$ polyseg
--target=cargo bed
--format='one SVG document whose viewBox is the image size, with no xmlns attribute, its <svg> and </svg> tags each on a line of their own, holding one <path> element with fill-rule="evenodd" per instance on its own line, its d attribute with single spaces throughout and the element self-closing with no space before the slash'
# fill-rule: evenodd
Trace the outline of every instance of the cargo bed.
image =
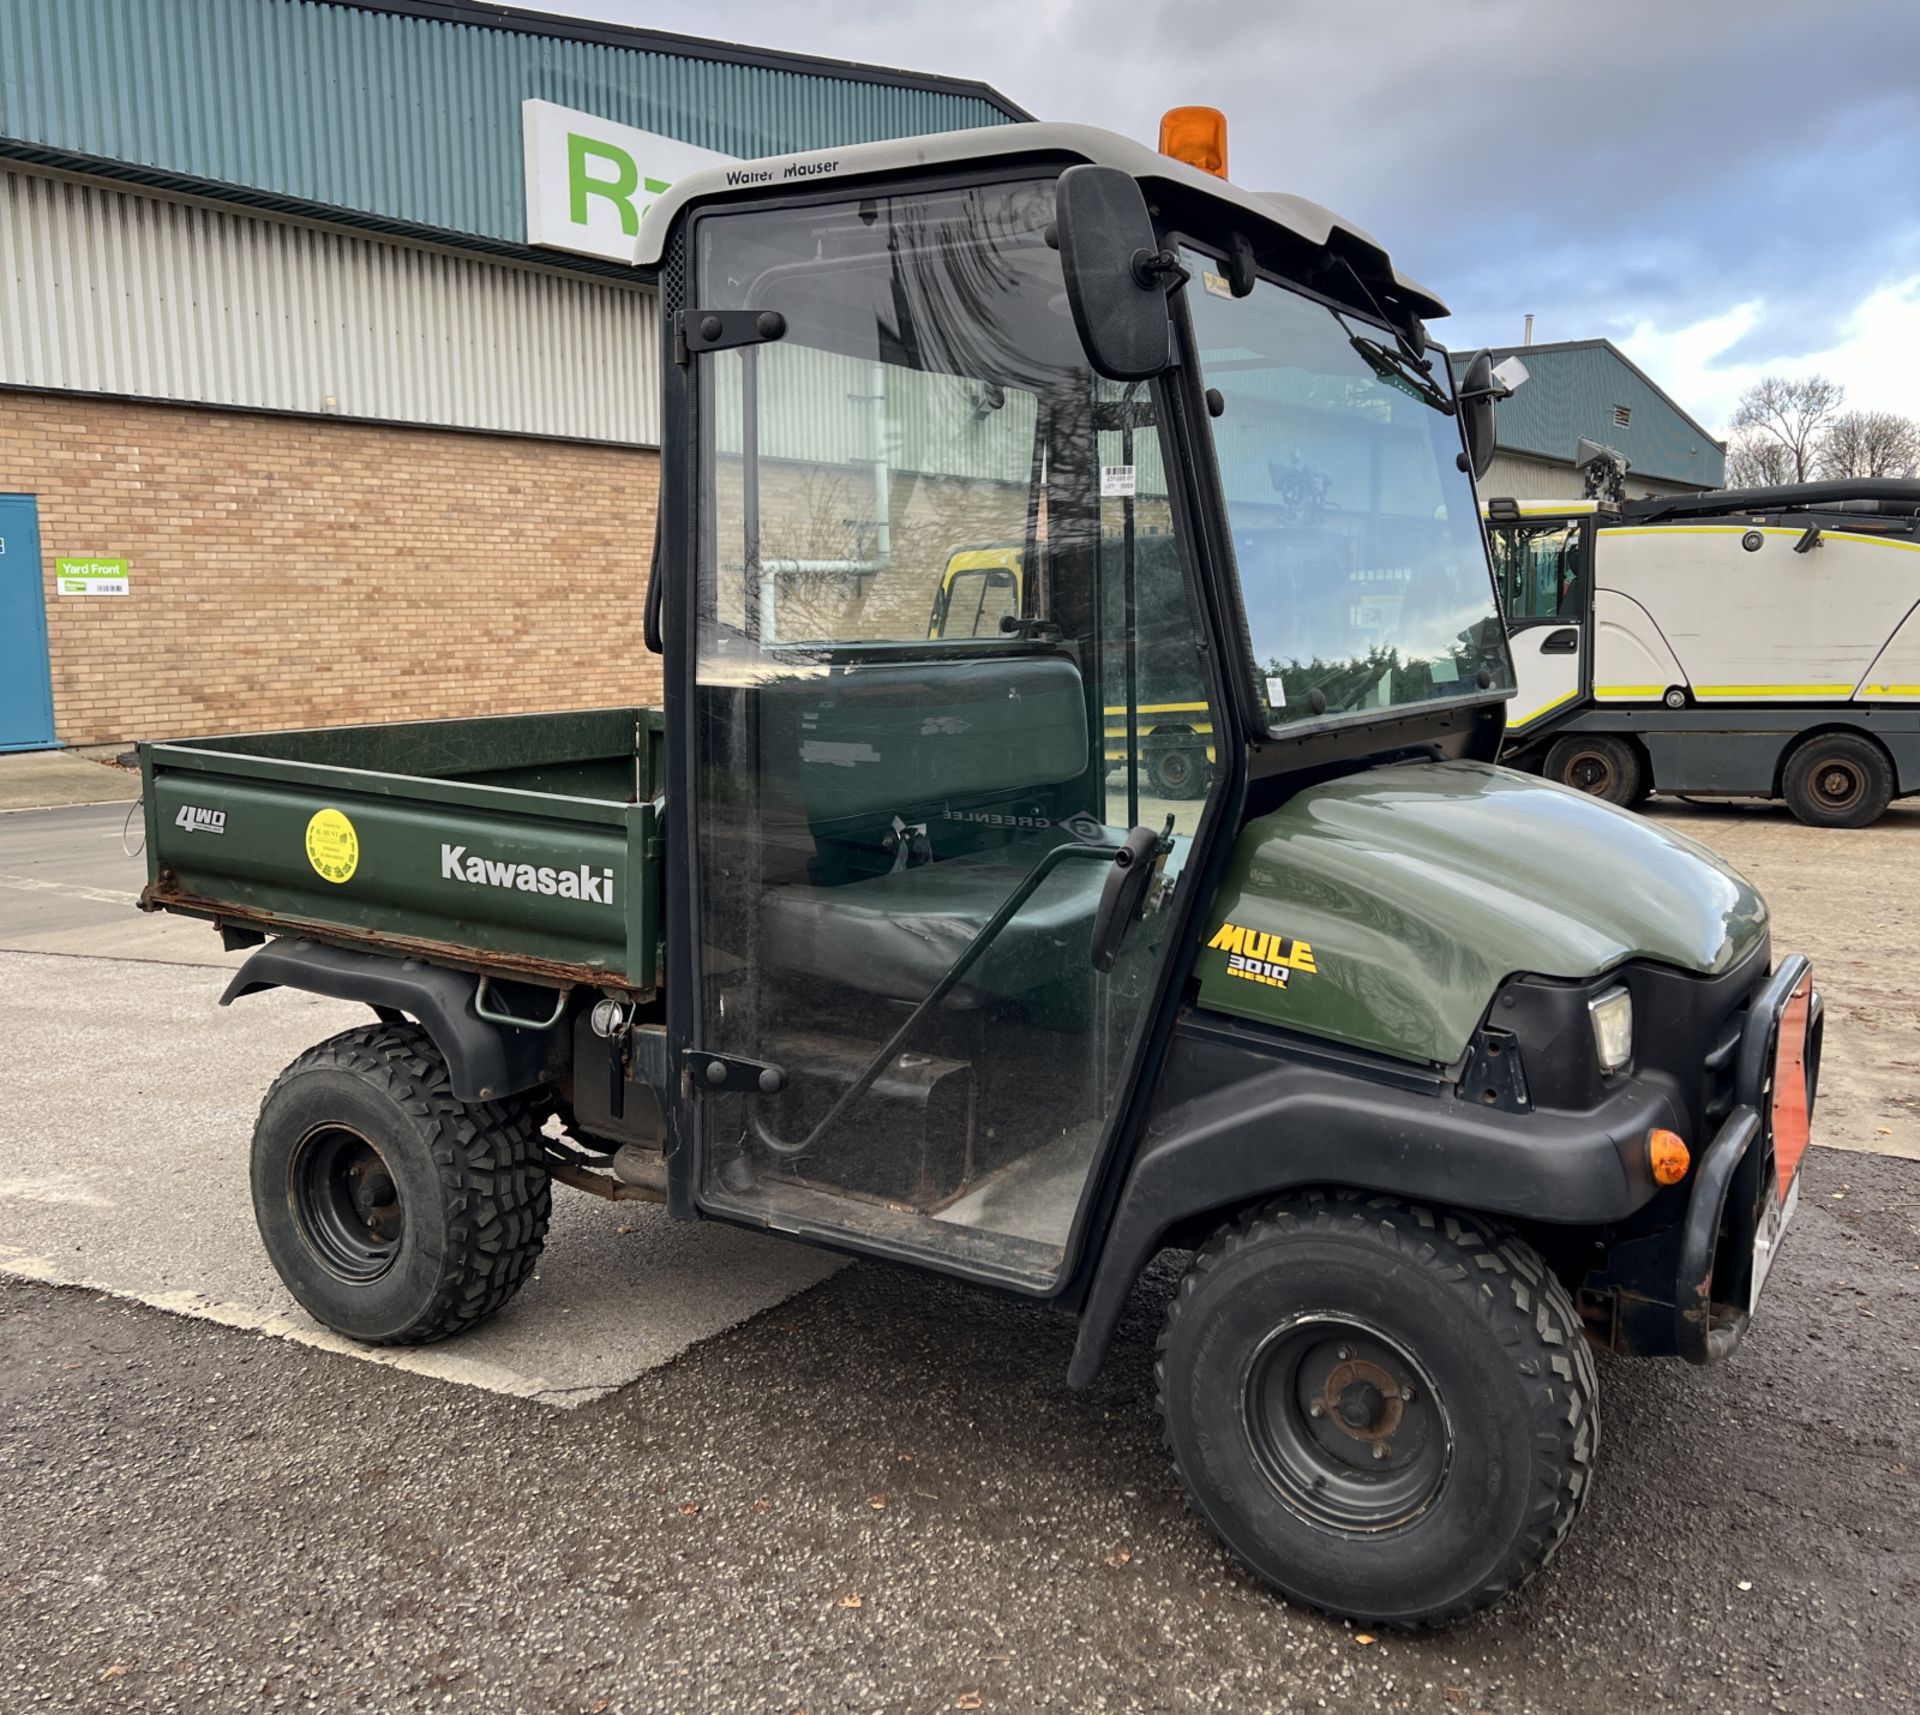
<svg viewBox="0 0 1920 1715">
<path fill-rule="evenodd" d="M 654 708 L 624 708 L 288 731 L 139 745 L 149 873 L 141 907 L 206 916 L 242 943 L 249 934 L 289 935 L 551 985 L 585 984 L 644 997 L 658 983 L 660 922 L 656 800 L 661 776 L 661 716 Z"/>
</svg>

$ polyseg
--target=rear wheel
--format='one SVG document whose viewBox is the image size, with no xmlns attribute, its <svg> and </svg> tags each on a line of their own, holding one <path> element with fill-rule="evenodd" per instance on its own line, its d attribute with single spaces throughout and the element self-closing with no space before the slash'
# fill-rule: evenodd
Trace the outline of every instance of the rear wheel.
<svg viewBox="0 0 1920 1715">
<path fill-rule="evenodd" d="M 1855 828 L 1869 825 L 1883 814 L 1891 800 L 1894 782 L 1890 761 L 1877 744 L 1857 734 L 1838 732 L 1813 735 L 1791 754 L 1783 774 L 1782 794 L 1792 813 L 1804 824 L 1826 827 Z"/>
<path fill-rule="evenodd" d="M 1547 778 L 1619 805 L 1631 805 L 1643 800 L 1651 789 L 1650 775 L 1639 748 L 1630 740 L 1608 735 L 1566 735 L 1555 741 L 1547 753 L 1543 772 Z"/>
<path fill-rule="evenodd" d="M 1158 1378 L 1169 1449 L 1192 1501 L 1237 1558 L 1289 1598 L 1340 1616 L 1403 1626 L 1445 1622 L 1493 1603 L 1539 1568 L 1559 1545 L 1585 1497 L 1598 1437 L 1597 1377 L 1570 1299 L 1533 1250 L 1467 1217 L 1354 1194 L 1307 1194 L 1287 1199 L 1225 1227 L 1198 1253 L 1173 1302 L 1159 1348 Z"/>
<path fill-rule="evenodd" d="M 435 1341 L 478 1322 L 505 1303 L 528 1277 L 541 1251 L 550 1210 L 550 1189 L 533 1108 L 523 1099 L 466 1104 L 453 1099 L 446 1064 L 424 1031 L 411 1024 L 376 1024 L 344 1033 L 308 1050 L 279 1075 L 263 1103 L 252 1143 L 252 1188 L 257 1222 L 271 1262 L 294 1298 L 323 1325 L 372 1345 Z"/>
</svg>

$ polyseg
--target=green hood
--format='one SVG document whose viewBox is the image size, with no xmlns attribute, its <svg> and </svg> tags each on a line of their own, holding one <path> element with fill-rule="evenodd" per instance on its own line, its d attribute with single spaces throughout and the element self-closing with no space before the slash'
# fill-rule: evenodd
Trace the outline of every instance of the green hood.
<svg viewBox="0 0 1920 1715">
<path fill-rule="evenodd" d="M 1478 762 L 1390 765 L 1311 787 L 1243 829 L 1208 923 L 1199 963 L 1201 1005 L 1420 1061 L 1449 1064 L 1463 1053 L 1499 982 L 1516 973 L 1585 980 L 1636 957 L 1707 975 L 1726 971 L 1766 936 L 1766 903 L 1742 878 L 1706 847 L 1640 817 L 1535 777 Z"/>
</svg>

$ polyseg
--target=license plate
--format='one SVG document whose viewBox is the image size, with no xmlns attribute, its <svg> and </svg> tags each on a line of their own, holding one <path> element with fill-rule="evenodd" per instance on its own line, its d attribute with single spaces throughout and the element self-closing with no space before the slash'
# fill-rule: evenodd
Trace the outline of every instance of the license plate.
<svg viewBox="0 0 1920 1715">
<path fill-rule="evenodd" d="M 1755 1236 L 1749 1305 L 1749 1314 L 1754 1310 L 1777 1256 L 1785 1230 L 1797 1208 L 1800 1189 L 1800 1176 L 1796 1174 L 1782 1199 L 1765 1199 L 1758 1232 Z"/>
</svg>

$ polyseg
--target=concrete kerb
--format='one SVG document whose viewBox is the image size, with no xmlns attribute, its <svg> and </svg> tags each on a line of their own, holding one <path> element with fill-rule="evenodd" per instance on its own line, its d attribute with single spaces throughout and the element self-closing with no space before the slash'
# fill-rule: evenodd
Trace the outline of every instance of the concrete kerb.
<svg viewBox="0 0 1920 1715">
<path fill-rule="evenodd" d="M 129 802 L 140 796 L 139 772 L 118 766 L 116 759 L 125 747 L 90 747 L 84 750 L 63 749 L 0 754 L 0 812 L 50 808 L 96 803 Z"/>
</svg>

